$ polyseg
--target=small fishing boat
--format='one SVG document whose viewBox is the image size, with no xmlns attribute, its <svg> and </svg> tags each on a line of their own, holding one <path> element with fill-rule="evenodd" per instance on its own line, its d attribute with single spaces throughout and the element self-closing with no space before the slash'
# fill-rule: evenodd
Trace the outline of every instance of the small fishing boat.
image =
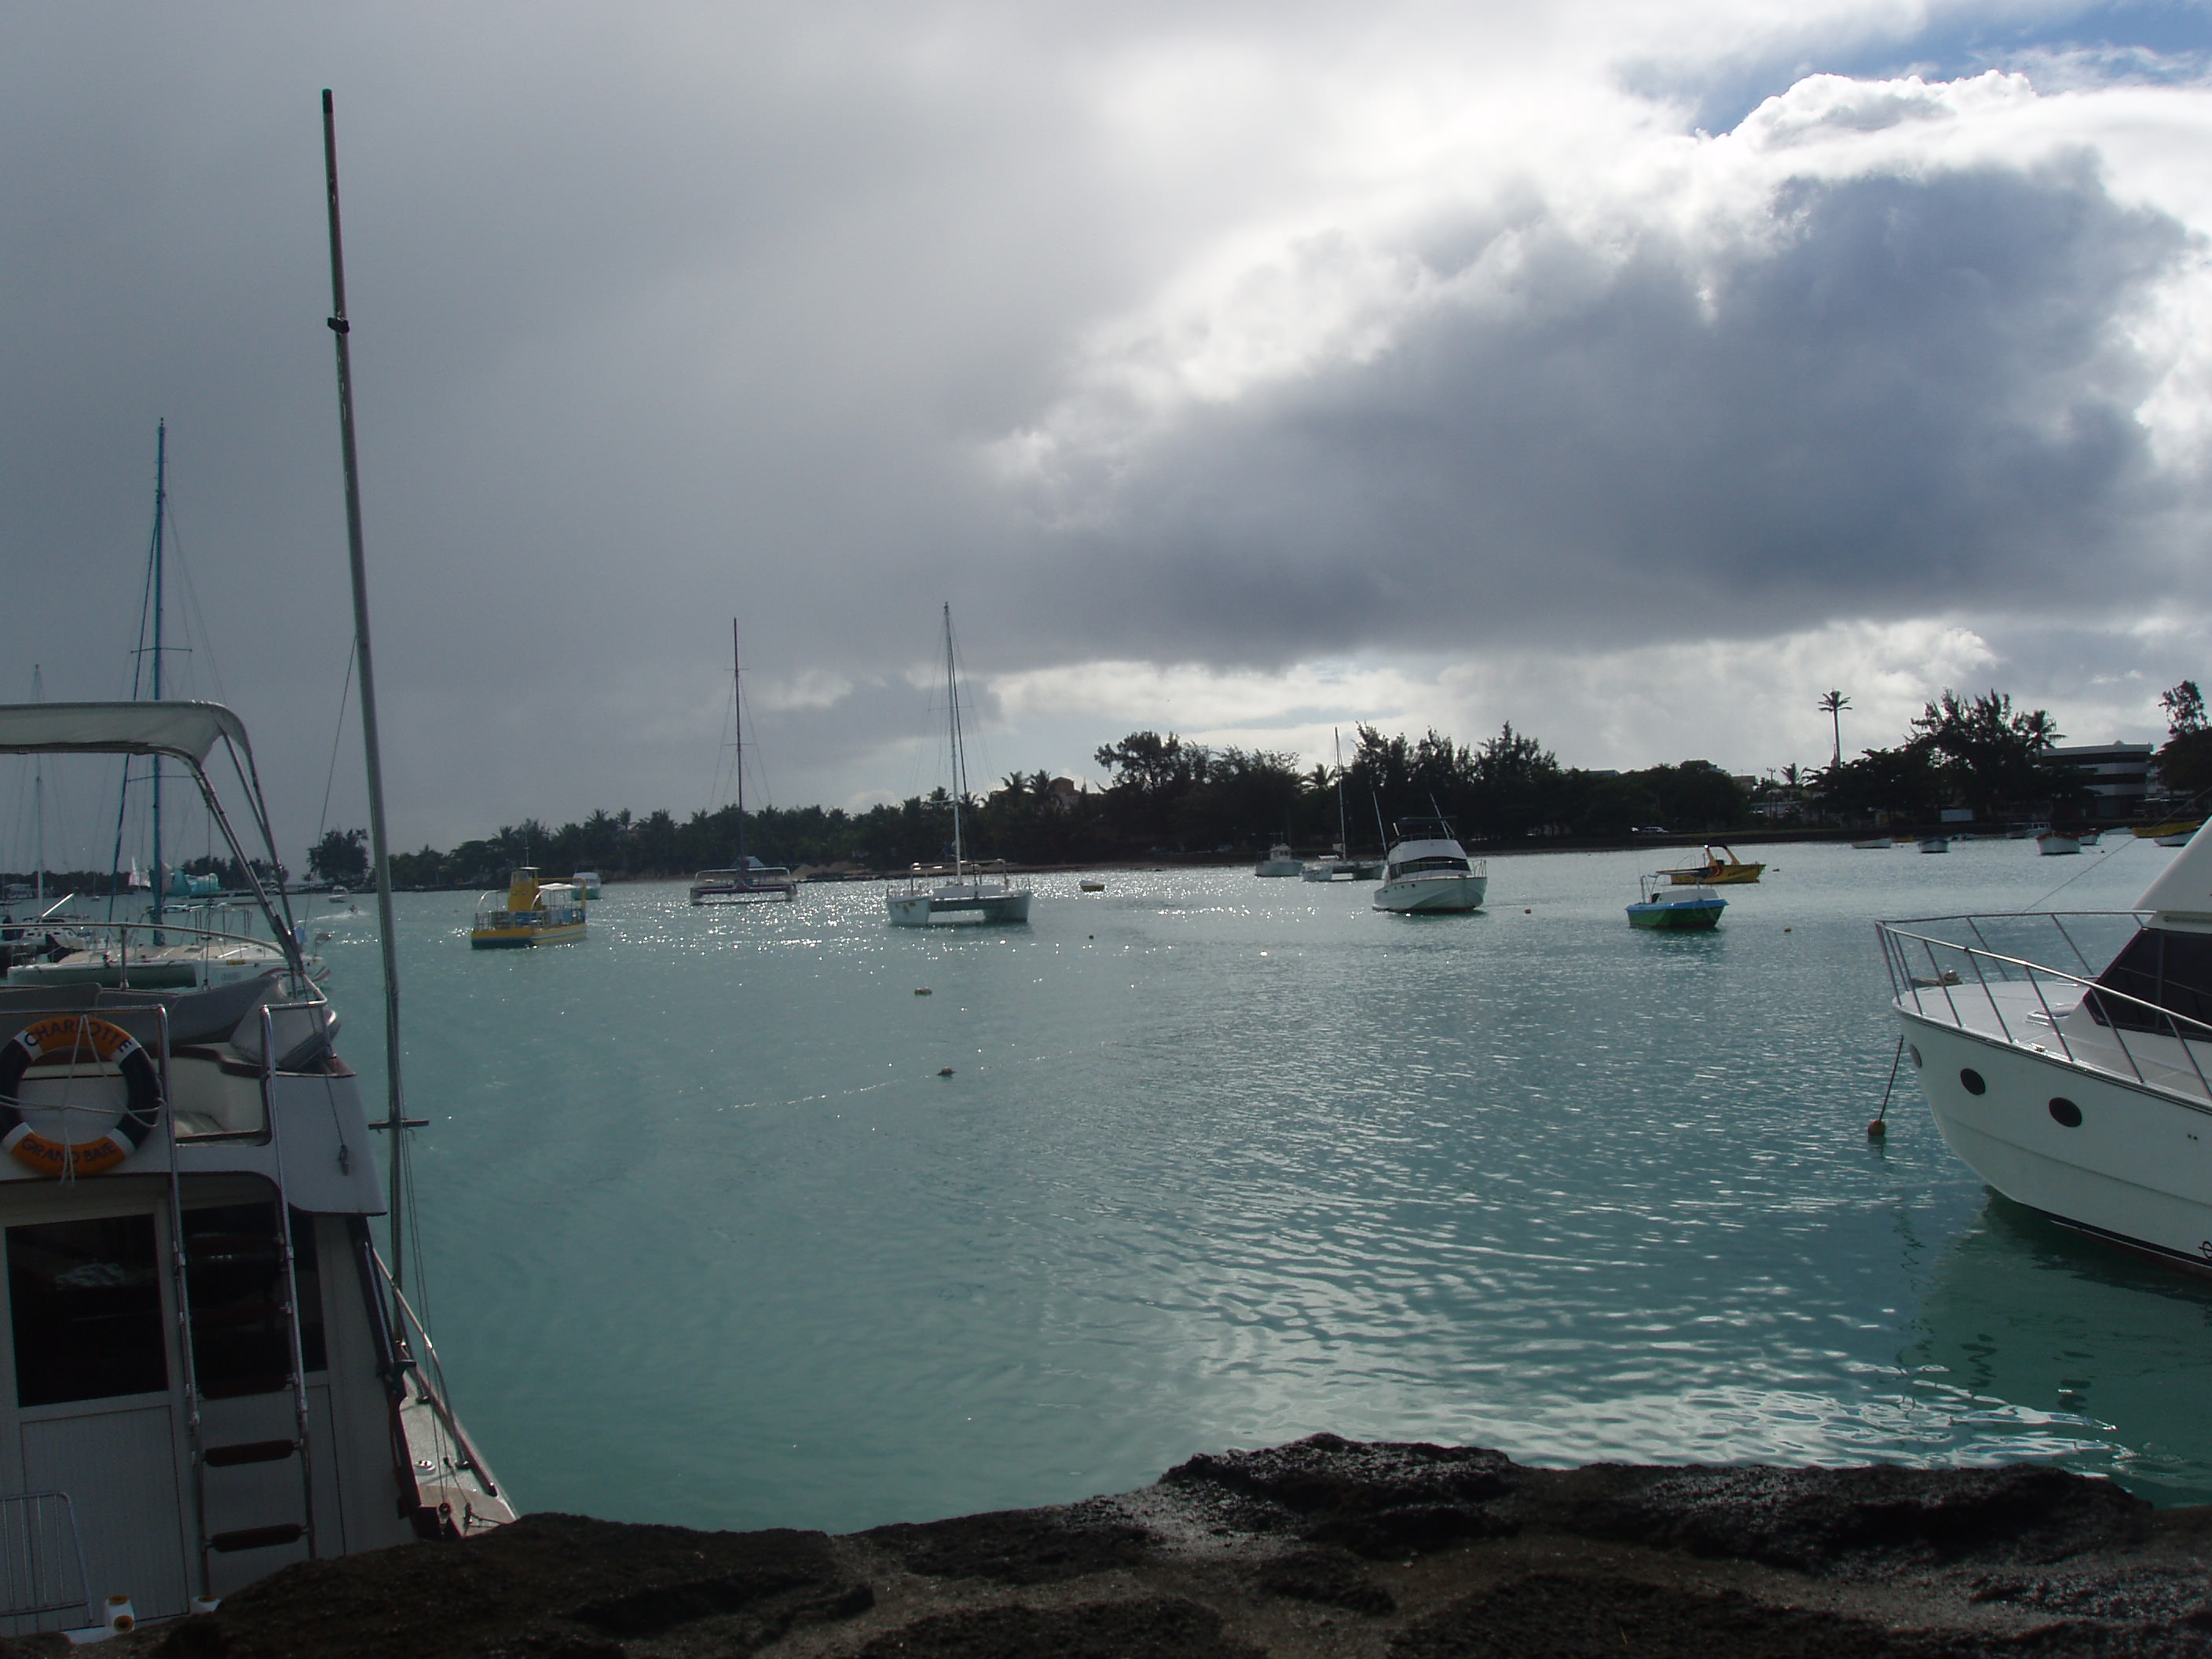
<svg viewBox="0 0 2212 1659">
<path fill-rule="evenodd" d="M 2154 840 L 2159 845 L 2174 847 L 2184 845 L 2203 821 L 2201 817 L 2191 818 L 2168 818 L 2148 823 L 2133 826 L 2132 832 L 2136 838 Z"/>
<path fill-rule="evenodd" d="M 2086 848 L 2099 845 L 2101 836 L 2102 830 L 2092 828 L 2074 832 L 2075 838 L 2081 846 Z"/>
<path fill-rule="evenodd" d="M 1105 889 L 1104 882 L 1093 879 L 1085 879 L 1079 882 L 1079 890 L 1085 892 L 1103 892 Z"/>
<path fill-rule="evenodd" d="M 503 903 L 492 903 L 501 896 L 491 891 L 479 896 L 470 940 L 472 948 L 524 947 L 567 942 L 584 938 L 586 928 L 586 907 L 575 888 L 568 884 L 540 884 L 536 869 L 524 866 L 514 870 Z"/>
<path fill-rule="evenodd" d="M 1894 838 L 1886 836 L 1855 839 L 1850 844 L 1853 848 L 1865 850 L 1888 850 L 1895 845 Z"/>
<path fill-rule="evenodd" d="M 1382 882 L 1370 901 L 1374 908 L 1403 914 L 1468 913 L 1480 908 L 1486 896 L 1486 866 L 1470 861 L 1448 821 L 1441 817 L 1402 819 L 1393 825 L 1394 841 L 1388 852 Z"/>
<path fill-rule="evenodd" d="M 2057 856 L 2078 854 L 2081 850 L 2081 842 L 2077 836 L 2047 829 L 2035 837 L 2039 853 L 2045 856 Z"/>
<path fill-rule="evenodd" d="M 1699 865 L 1664 872 L 1670 884 L 1676 886 L 1737 884 L 1757 883 L 1765 866 L 1760 862 L 1742 862 L 1726 845 L 1714 844 L 1704 848 L 1705 858 Z"/>
<path fill-rule="evenodd" d="M 1297 877 L 1303 873 L 1304 866 L 1288 842 L 1277 842 L 1271 848 L 1267 855 L 1257 864 L 1254 872 L 1255 876 L 1269 878 Z"/>
<path fill-rule="evenodd" d="M 1950 849 L 1950 838 L 1941 836 L 1931 836 L 1920 838 L 1916 844 L 1920 854 L 1947 854 Z"/>
<path fill-rule="evenodd" d="M 966 856 L 963 805 L 969 798 L 960 713 L 953 635 L 948 602 L 943 610 L 954 860 L 951 866 L 914 865 L 902 890 L 885 892 L 888 917 L 893 926 L 1026 924 L 1031 894 L 1030 888 L 1014 886 L 1004 859 L 981 864 Z"/>
<path fill-rule="evenodd" d="M 1727 902 L 1708 887 L 1676 888 L 1672 880 L 1674 872 L 1659 872 L 1640 878 L 1641 900 L 1625 908 L 1633 927 L 1672 931 L 1700 931 L 1716 928 Z"/>
<path fill-rule="evenodd" d="M 582 899 L 587 902 L 599 901 L 602 895 L 602 881 L 599 872 L 592 870 L 576 871 L 570 878 L 571 884 L 574 885 Z"/>
</svg>

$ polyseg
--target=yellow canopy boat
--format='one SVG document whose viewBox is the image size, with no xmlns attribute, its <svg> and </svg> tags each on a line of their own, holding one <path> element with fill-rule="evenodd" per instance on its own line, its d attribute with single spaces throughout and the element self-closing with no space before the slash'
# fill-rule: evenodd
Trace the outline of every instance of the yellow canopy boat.
<svg viewBox="0 0 2212 1659">
<path fill-rule="evenodd" d="M 1671 884 L 1678 886 L 1752 884 L 1758 882 L 1765 866 L 1761 862 L 1742 862 L 1728 846 L 1715 844 L 1705 848 L 1705 861 L 1697 866 L 1666 872 Z"/>
</svg>

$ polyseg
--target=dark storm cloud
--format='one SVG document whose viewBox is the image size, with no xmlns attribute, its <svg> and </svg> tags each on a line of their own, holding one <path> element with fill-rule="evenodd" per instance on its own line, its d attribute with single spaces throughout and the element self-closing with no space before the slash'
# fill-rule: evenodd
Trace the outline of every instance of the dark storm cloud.
<svg viewBox="0 0 2212 1659">
<path fill-rule="evenodd" d="M 1563 232 L 1515 227 L 1537 245 L 1510 309 L 1465 304 L 1410 322 L 1384 356 L 1182 419 L 1116 481 L 1080 558 L 1123 573 L 1116 590 L 1144 599 L 1118 629 L 1121 649 L 1279 662 L 1381 644 L 1438 647 L 1556 633 L 1581 647 L 1802 628 L 1838 615 L 1915 616 L 1966 606 L 2107 608 L 2115 593 L 2176 580 L 2160 522 L 2174 502 L 2134 413 L 2158 372 L 2129 347 L 2121 325 L 2190 246 L 2171 218 L 2114 204 L 2084 158 L 2027 173 L 2002 168 L 1792 185 L 1774 204 L 1784 246 L 1740 250 L 1717 271 L 1656 234 L 1616 266 Z"/>
</svg>

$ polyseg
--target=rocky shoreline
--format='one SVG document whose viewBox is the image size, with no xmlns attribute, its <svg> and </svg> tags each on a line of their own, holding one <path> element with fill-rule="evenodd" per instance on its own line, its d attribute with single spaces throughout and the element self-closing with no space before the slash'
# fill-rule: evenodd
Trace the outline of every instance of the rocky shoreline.
<svg viewBox="0 0 2212 1659">
<path fill-rule="evenodd" d="M 1585 1656 L 1975 1659 L 1975 1656 L 2212 1656 L 2212 1508 L 2158 1510 L 2112 1484 L 2033 1464 L 1971 1470 L 1602 1466 L 1532 1470 L 1486 1449 L 1347 1441 L 1324 1434 L 1276 1449 L 1194 1457 L 1138 1492 L 1066 1505 L 889 1526 L 842 1537 L 787 1529 L 720 1534 L 540 1514 L 471 1540 L 422 1544 L 285 1570 L 206 1614 L 114 1639 L 97 1652 L 173 1659 L 732 1659 L 757 1655 L 798 1659 L 1582 1659 Z M 0 1645 L 0 1658 L 66 1650 L 42 1638 Z"/>
</svg>

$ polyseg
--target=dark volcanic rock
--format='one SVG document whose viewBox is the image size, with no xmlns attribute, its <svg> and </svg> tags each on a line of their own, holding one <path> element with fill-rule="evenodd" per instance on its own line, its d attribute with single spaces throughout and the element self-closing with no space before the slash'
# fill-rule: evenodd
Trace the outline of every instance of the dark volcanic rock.
<svg viewBox="0 0 2212 1659">
<path fill-rule="evenodd" d="M 1151 1535 L 1097 1499 L 1090 1503 L 1044 1510 L 993 1512 L 928 1523 L 897 1523 L 871 1529 L 861 1536 L 894 1553 L 912 1572 L 934 1577 L 987 1579 L 1005 1583 L 1031 1584 L 1057 1582 L 1132 1565 L 1146 1557 Z"/>
<path fill-rule="evenodd" d="M 1023 1607 L 1001 1607 L 935 1615 L 878 1638 L 860 1650 L 857 1659 L 1266 1659 L 1265 1653 L 1228 1635 L 1218 1615 L 1197 1603 L 1180 1598 L 1158 1597 L 1042 1609 Z"/>
<path fill-rule="evenodd" d="M 1936 1659 L 1969 1650 L 1936 1647 L 1917 1633 L 1893 1634 L 1856 1620 L 1761 1605 L 1736 1592 L 1695 1592 L 1617 1578 L 1538 1575 L 1463 1599 L 1407 1628 L 1388 1650 L 1392 1659 Z"/>
<path fill-rule="evenodd" d="M 1424 1443 L 1358 1443 L 1320 1433 L 1279 1449 L 1200 1455 L 1167 1472 L 1162 1484 L 1188 1487 L 1212 1486 L 1259 1502 L 1249 1517 L 1264 1526 L 1267 1509 L 1283 1511 L 1279 1524 L 1314 1542 L 1335 1544 L 1378 1559 L 1424 1553 L 1465 1540 L 1510 1533 L 1518 1524 L 1493 1502 L 1510 1496 L 1527 1475 L 1500 1452 L 1480 1448 L 1448 1448 Z"/>
<path fill-rule="evenodd" d="M 1971 1557 L 1991 1562 L 2047 1563 L 2091 1549 L 2124 1547 L 2146 1536 L 2151 1506 L 2114 1485 L 2043 1466 L 2018 1465 L 1987 1469 L 1920 1471 L 1891 1467 L 1789 1470 L 1764 1466 L 1617 1472 L 1633 1484 L 1611 1495 L 1565 1502 L 1545 1517 L 1566 1530 L 1820 1572 L 1866 1565 L 1876 1557 L 1893 1565 L 1954 1561 Z"/>
<path fill-rule="evenodd" d="M 1396 1599 L 1347 1555 L 1331 1550 L 1310 1550 L 1280 1557 L 1271 1562 L 1256 1575 L 1255 1586 L 1264 1594 L 1377 1616 L 1395 1611 Z"/>
<path fill-rule="evenodd" d="M 825 1534 L 787 1530 L 714 1534 L 541 1513 L 476 1539 L 407 1545 L 365 1555 L 298 1565 L 226 1599 L 218 1613 L 186 1620 L 167 1632 L 157 1651 L 167 1659 L 383 1659 L 382 1656 L 530 1656 L 530 1659 L 599 1659 L 620 1651 L 618 1641 L 714 1617 L 728 1622 L 720 1647 L 732 1655 L 749 1653 L 804 1620 L 842 1616 L 867 1605 L 867 1589 L 842 1576 Z"/>
</svg>

